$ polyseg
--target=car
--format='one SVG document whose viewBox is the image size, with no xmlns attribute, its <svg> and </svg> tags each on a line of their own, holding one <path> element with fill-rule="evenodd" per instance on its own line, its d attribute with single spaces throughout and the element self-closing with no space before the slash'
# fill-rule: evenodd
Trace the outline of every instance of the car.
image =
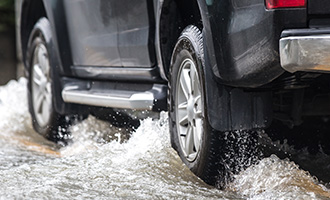
<svg viewBox="0 0 330 200">
<path fill-rule="evenodd" d="M 60 141 L 67 132 L 67 127 L 76 120 L 82 119 L 90 114 L 103 117 L 120 126 L 131 121 L 125 110 L 168 111 L 171 143 L 184 163 L 198 176 L 208 184 L 225 187 L 232 175 L 255 162 L 264 151 L 259 131 L 267 128 L 275 121 L 292 128 L 308 122 L 309 117 L 322 117 L 330 115 L 329 98 L 329 71 L 330 33 L 329 24 L 330 4 L 323 0 L 231 0 L 218 1 L 210 0 L 52 0 L 20 0 L 18 4 L 19 12 L 17 19 L 18 29 L 18 39 L 28 81 L 28 93 L 29 107 L 34 128 L 37 132 L 54 141 Z"/>
</svg>

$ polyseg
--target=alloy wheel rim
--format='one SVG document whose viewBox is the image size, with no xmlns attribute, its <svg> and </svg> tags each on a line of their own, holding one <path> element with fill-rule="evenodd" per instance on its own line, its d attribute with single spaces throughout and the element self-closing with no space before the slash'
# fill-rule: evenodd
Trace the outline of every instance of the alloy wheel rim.
<svg viewBox="0 0 330 200">
<path fill-rule="evenodd" d="M 201 87 L 199 77 L 195 63 L 189 58 L 183 61 L 179 69 L 178 78 L 176 86 L 176 116 L 177 132 L 182 151 L 187 160 L 191 162 L 195 160 L 199 152 L 201 144 L 201 140 L 203 132 L 203 111 Z"/>
<path fill-rule="evenodd" d="M 50 119 L 50 115 L 52 111 L 52 98 L 51 83 L 50 72 L 49 59 L 47 49 L 45 45 L 41 43 L 37 45 L 34 51 L 33 56 L 31 80 L 32 80 L 32 96 L 33 100 L 32 100 L 34 112 L 35 117 L 38 123 L 41 127 L 45 127 L 48 123 Z"/>
</svg>

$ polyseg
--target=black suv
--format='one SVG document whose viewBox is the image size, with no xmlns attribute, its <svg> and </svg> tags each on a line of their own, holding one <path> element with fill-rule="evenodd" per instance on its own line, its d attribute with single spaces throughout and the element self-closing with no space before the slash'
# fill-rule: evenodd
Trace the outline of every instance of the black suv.
<svg viewBox="0 0 330 200">
<path fill-rule="evenodd" d="M 224 185 L 232 173 L 236 173 L 242 167 L 252 163 L 253 152 L 258 149 L 260 136 L 254 131 L 268 128 L 275 120 L 290 127 L 299 126 L 311 116 L 328 116 L 330 112 L 330 80 L 325 73 L 330 71 L 330 3 L 326 0 L 151 0 L 21 0 L 18 7 L 21 11 L 18 20 L 20 31 L 19 37 L 28 85 L 29 106 L 35 130 L 50 139 L 59 141 L 73 118 L 82 118 L 90 114 L 101 116 L 119 125 L 129 123 L 129 117 L 122 109 L 159 111 L 168 109 L 171 140 L 172 145 L 187 166 L 207 183 Z"/>
</svg>

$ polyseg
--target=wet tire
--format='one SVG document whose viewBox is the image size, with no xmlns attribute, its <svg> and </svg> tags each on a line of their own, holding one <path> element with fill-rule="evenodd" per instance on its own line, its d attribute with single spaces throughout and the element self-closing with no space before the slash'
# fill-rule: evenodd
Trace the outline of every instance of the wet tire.
<svg viewBox="0 0 330 200">
<path fill-rule="evenodd" d="M 56 94 L 56 90 L 55 85 L 59 85 L 58 80 L 54 78 L 56 73 L 56 67 L 53 62 L 55 58 L 53 45 L 52 42 L 51 26 L 47 18 L 41 18 L 35 25 L 31 33 L 28 44 L 26 63 L 29 76 L 28 77 L 28 93 L 29 109 L 32 119 L 33 126 L 36 131 L 48 139 L 57 142 L 66 140 L 68 136 L 68 126 L 71 122 L 71 119 L 56 112 L 55 107 L 55 96 L 61 94 Z"/>
<path fill-rule="evenodd" d="M 205 87 L 203 40 L 201 31 L 196 26 L 188 26 L 181 34 L 175 46 L 171 60 L 168 97 L 169 118 L 171 141 L 172 146 L 189 169 L 208 184 L 224 188 L 231 179 L 233 174 L 237 173 L 242 169 L 253 163 L 257 150 L 257 133 L 252 131 L 220 132 L 213 129 L 210 125 L 207 113 Z"/>
</svg>

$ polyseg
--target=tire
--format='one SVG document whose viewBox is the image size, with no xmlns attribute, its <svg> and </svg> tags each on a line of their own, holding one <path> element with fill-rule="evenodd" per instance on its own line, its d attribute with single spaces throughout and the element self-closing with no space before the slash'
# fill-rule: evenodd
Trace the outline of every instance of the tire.
<svg viewBox="0 0 330 200">
<path fill-rule="evenodd" d="M 56 94 L 56 90 L 55 86 L 59 84 L 57 79 L 54 78 L 56 73 L 57 73 L 54 64 L 55 55 L 52 41 L 51 27 L 47 18 L 41 18 L 35 25 L 32 31 L 29 39 L 26 60 L 28 75 L 28 95 L 29 109 L 32 119 L 32 123 L 35 131 L 54 142 L 65 141 L 69 138 L 68 127 L 72 120 L 58 113 L 55 111 L 55 96 L 61 94 Z"/>
<path fill-rule="evenodd" d="M 223 189 L 231 179 L 233 174 L 237 173 L 254 162 L 252 160 L 258 151 L 257 148 L 256 132 L 246 131 L 219 132 L 213 129 L 210 125 L 207 113 L 208 112 L 206 104 L 204 64 L 203 41 L 202 32 L 196 27 L 191 25 L 184 29 L 175 46 L 172 56 L 170 70 L 168 97 L 169 122 L 171 141 L 172 147 L 175 149 L 182 160 L 188 167 L 191 171 L 207 183 Z"/>
</svg>

